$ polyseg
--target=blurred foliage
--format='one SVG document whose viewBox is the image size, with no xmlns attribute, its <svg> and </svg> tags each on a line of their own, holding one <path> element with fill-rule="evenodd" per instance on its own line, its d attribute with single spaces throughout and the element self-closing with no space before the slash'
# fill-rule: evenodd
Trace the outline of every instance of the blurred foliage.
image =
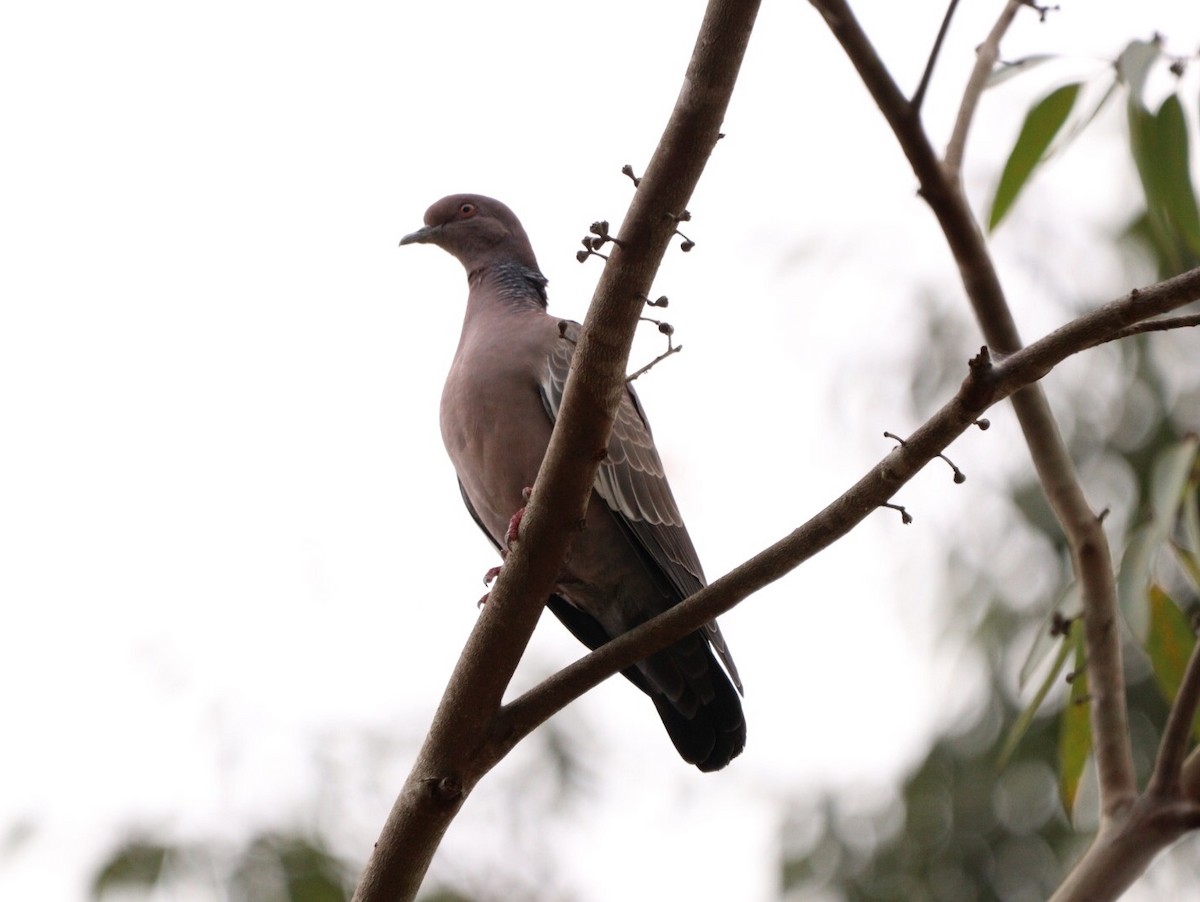
<svg viewBox="0 0 1200 902">
<path fill-rule="evenodd" d="M 377 806 L 380 797 L 395 792 L 394 762 L 404 754 L 393 740 L 368 733 L 346 738 L 356 751 L 342 750 L 340 768 L 319 754 L 310 806 L 297 825 L 248 833 L 182 837 L 148 826 L 114 848 L 95 871 L 89 896 L 98 902 L 187 898 L 217 902 L 348 902 L 365 860 L 347 858 L 344 849 L 365 856 L 380 825 L 369 824 L 370 837 L 348 837 L 346 812 Z M 437 858 L 418 902 L 562 902 L 571 898 L 556 870 L 553 842 L 564 820 L 575 811 L 576 802 L 589 791 L 593 779 L 578 753 L 578 743 L 587 730 L 576 712 L 568 712 L 536 731 L 472 797 L 472 805 L 483 812 L 495 836 L 504 838 L 492 850 L 474 846 L 472 858 L 463 864 L 449 851 Z M 299 826 L 316 823 L 321 829 Z"/>
<path fill-rule="evenodd" d="M 324 846 L 320 839 L 270 833 L 253 837 L 242 850 L 231 851 L 206 843 L 167 845 L 153 841 L 133 840 L 118 848 L 100 869 L 92 885 L 92 898 L 99 900 L 113 897 L 152 896 L 157 889 L 175 895 L 187 886 L 192 892 L 235 902 L 344 902 L 351 897 L 350 869 Z"/>
<path fill-rule="evenodd" d="M 1088 764 L 1091 741 L 1076 590 L 1072 587 L 1065 542 L 1036 482 L 1028 475 L 1010 487 L 1003 522 L 994 524 L 996 549 L 1015 542 L 1017 530 L 1044 549 L 1050 590 L 1037 610 L 1015 603 L 1006 587 L 1031 566 L 1020 554 L 1006 563 L 964 548 L 948 549 L 948 621 L 985 664 L 987 677 L 983 700 L 970 726 L 955 728 L 935 742 L 889 803 L 863 817 L 853 795 L 796 804 L 784 833 L 782 884 L 789 900 L 1037 900 L 1049 896 L 1090 839 L 1096 816 L 1094 769 Z M 1107 496 L 1121 499 L 1122 513 L 1114 509 L 1108 525 L 1121 557 L 1119 594 L 1127 632 L 1126 657 L 1131 734 L 1139 779 L 1144 781 L 1155 757 L 1159 733 L 1192 647 L 1200 590 L 1200 472 L 1196 423 L 1177 412 L 1200 410 L 1200 368 L 1170 359 L 1152 337 L 1128 340 L 1103 360 L 1123 368 L 1107 404 L 1097 405 L 1094 386 L 1075 386 L 1076 404 L 1059 405 L 1071 450 L 1080 466 L 1105 477 Z M 1161 278 L 1200 264 L 1200 217 L 1190 175 L 1188 104 L 1178 88 L 1154 109 L 1146 106 L 1146 82 L 1157 73 L 1181 78 L 1189 61 L 1167 57 L 1157 39 L 1132 42 L 1089 93 L 1100 100 L 1080 103 L 1082 81 L 1059 87 L 1032 105 L 1002 174 L 987 219 L 992 230 L 1001 224 L 1045 158 L 1062 151 L 1113 99 L 1124 96 L 1129 156 L 1142 188 L 1141 209 L 1105 252 L 1120 256 L 1132 245 L 1148 257 Z M 912 389 L 918 403 L 942 394 L 961 375 L 962 327 L 936 320 L 929 340 L 954 339 L 957 346 L 924 348 Z M 1050 59 L 1044 55 L 1001 68 L 996 83 Z"/>
</svg>

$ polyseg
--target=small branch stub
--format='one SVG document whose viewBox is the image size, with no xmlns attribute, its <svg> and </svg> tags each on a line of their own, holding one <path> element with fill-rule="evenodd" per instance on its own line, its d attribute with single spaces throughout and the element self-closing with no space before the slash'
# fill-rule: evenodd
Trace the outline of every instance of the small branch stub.
<svg viewBox="0 0 1200 902">
<path fill-rule="evenodd" d="M 640 185 L 641 179 L 634 174 L 634 170 L 630 164 L 625 164 L 620 171 L 625 175 L 633 182 L 635 189 Z"/>
<path fill-rule="evenodd" d="M 904 506 L 899 505 L 888 502 L 886 502 L 881 506 L 898 511 L 900 513 L 903 526 L 904 525 L 911 525 L 913 521 L 913 517 L 909 514 Z"/>
</svg>

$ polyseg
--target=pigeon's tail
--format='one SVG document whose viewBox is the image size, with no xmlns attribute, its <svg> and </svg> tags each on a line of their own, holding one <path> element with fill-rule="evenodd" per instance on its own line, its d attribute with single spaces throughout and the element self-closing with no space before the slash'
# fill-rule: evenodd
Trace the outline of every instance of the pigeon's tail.
<svg viewBox="0 0 1200 902">
<path fill-rule="evenodd" d="M 621 673 L 652 699 L 671 739 L 682 758 L 704 772 L 719 770 L 742 752 L 746 741 L 746 725 L 738 692 L 715 658 L 703 633 L 696 632 L 634 666 L 625 669 Z M 594 650 L 611 639 L 595 620 L 558 595 L 552 595 L 547 606 L 581 642 Z"/>
<path fill-rule="evenodd" d="M 719 771 L 743 751 L 746 740 L 746 724 L 738 692 L 715 659 L 706 641 L 697 632 L 643 662 L 636 669 L 638 679 L 627 673 L 631 680 L 650 695 L 672 741 L 682 758 L 704 772 Z"/>
</svg>

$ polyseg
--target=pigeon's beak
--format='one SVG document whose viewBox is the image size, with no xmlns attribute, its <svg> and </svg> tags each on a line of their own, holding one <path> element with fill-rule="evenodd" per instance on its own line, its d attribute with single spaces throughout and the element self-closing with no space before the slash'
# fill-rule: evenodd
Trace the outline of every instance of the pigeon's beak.
<svg viewBox="0 0 1200 902">
<path fill-rule="evenodd" d="M 426 226 L 416 231 L 404 236 L 399 242 L 400 246 L 416 243 L 429 243 L 435 241 L 441 230 L 441 226 Z"/>
</svg>

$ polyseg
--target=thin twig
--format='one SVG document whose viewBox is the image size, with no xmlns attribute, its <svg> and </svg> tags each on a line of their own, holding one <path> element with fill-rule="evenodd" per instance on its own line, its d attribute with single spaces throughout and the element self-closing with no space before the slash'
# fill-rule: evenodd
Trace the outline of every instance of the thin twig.
<svg viewBox="0 0 1200 902">
<path fill-rule="evenodd" d="M 1133 325 L 1098 342 L 1097 345 L 1127 338 L 1135 335 L 1153 332 L 1200 326 L 1200 314 L 1195 314 L 1154 320 Z"/>
<path fill-rule="evenodd" d="M 933 46 L 920 82 L 911 100 L 912 107 L 915 112 L 919 112 L 922 105 L 942 46 L 950 25 L 951 20 L 958 4 L 959 0 L 950 0 L 949 4 Z"/>
<path fill-rule="evenodd" d="M 947 175 L 956 182 L 960 177 L 967 136 L 980 98 L 999 56 L 999 44 L 1021 7 L 1028 4 L 1023 0 L 1008 0 L 1000 16 L 985 40 L 977 49 L 976 61 L 966 86 L 954 127 L 945 152 L 944 164 Z"/>
<path fill-rule="evenodd" d="M 683 345 L 669 345 L 668 350 L 659 355 L 645 365 L 626 377 L 626 382 L 631 383 L 668 357 L 683 350 Z"/>
</svg>

